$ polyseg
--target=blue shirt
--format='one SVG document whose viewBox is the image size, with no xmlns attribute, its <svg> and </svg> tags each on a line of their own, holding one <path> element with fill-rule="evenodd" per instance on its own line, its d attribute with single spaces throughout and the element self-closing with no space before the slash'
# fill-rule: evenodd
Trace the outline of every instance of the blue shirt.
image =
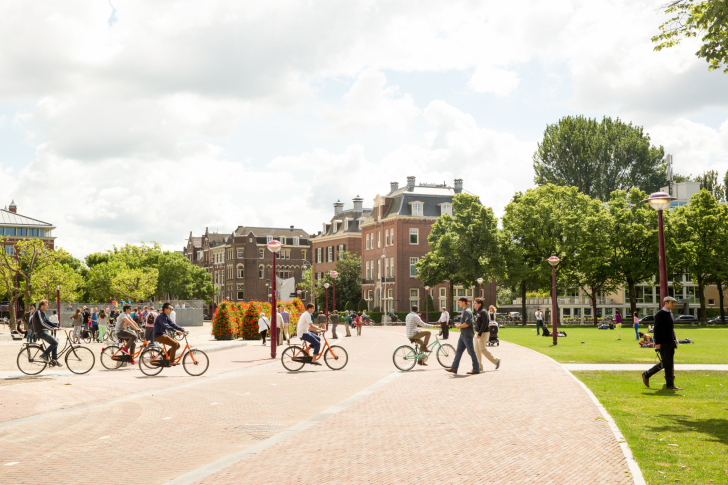
<svg viewBox="0 0 728 485">
<path fill-rule="evenodd" d="M 155 320 L 154 325 L 154 335 L 155 341 L 158 336 L 166 334 L 167 330 L 175 330 L 184 331 L 184 329 L 180 327 L 170 319 L 168 315 L 161 311 Z"/>
</svg>

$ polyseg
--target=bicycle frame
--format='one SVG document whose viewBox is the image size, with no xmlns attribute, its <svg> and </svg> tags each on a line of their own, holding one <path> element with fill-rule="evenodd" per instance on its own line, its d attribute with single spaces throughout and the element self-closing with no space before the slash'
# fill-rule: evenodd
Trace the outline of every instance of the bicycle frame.
<svg viewBox="0 0 728 485">
<path fill-rule="evenodd" d="M 334 358 L 338 358 L 332 349 L 326 338 L 325 333 L 322 333 L 323 341 L 324 341 L 321 347 L 319 355 L 322 355 L 328 348 L 328 350 Z M 295 355 L 294 354 L 294 358 L 298 357 L 299 353 L 301 352 L 305 353 L 307 357 L 312 357 L 309 350 L 312 350 L 308 342 L 304 340 L 300 352 Z"/>
<path fill-rule="evenodd" d="M 59 361 L 67 352 L 77 347 L 80 347 L 80 345 L 74 345 L 68 333 L 72 331 L 68 329 L 62 328 L 57 329 L 66 332 L 66 339 L 65 344 L 62 350 L 57 350 L 57 357 Z M 46 341 L 39 338 L 37 346 L 38 345 L 42 348 L 44 353 L 47 349 Z M 21 348 L 21 352 L 31 344 L 29 342 L 25 342 Z"/>
<path fill-rule="evenodd" d="M 144 340 L 138 351 L 134 353 L 128 355 L 131 355 L 132 359 L 136 359 L 142 352 L 144 350 L 152 346 L 151 343 L 144 339 Z M 122 345 L 119 345 L 119 349 L 112 355 L 112 359 L 121 353 Z"/>
<path fill-rule="evenodd" d="M 185 333 L 184 338 L 185 342 L 185 346 L 183 350 L 178 357 L 175 358 L 174 363 L 180 363 L 183 357 L 189 352 L 193 362 L 193 363 L 197 364 L 197 360 L 195 358 L 194 353 L 190 352 L 192 349 L 187 339 L 187 335 Z M 162 351 L 166 360 L 169 361 L 169 355 L 167 351 L 166 345 L 162 343 Z"/>
</svg>

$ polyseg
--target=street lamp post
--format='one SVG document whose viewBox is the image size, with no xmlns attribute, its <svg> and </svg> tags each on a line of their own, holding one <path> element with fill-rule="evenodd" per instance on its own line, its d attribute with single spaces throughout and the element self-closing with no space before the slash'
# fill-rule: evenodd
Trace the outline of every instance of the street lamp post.
<svg viewBox="0 0 728 485">
<path fill-rule="evenodd" d="M 328 312 L 328 289 L 331 285 L 328 282 L 323 285 L 325 289 L 325 309 L 326 327 L 327 332 L 328 330 L 328 323 L 329 319 Z"/>
<path fill-rule="evenodd" d="M 557 311 L 556 288 L 556 267 L 561 260 L 557 256 L 553 256 L 548 259 L 549 264 L 552 266 L 552 329 L 553 345 L 557 345 Z"/>
<path fill-rule="evenodd" d="M 647 203 L 658 212 L 658 234 L 659 256 L 660 299 L 660 308 L 664 307 L 664 299 L 668 294 L 666 259 L 665 253 L 663 221 L 663 210 L 669 208 L 672 200 L 677 199 L 664 192 L 657 192 L 652 194 L 646 199 L 642 201 Z"/>
<path fill-rule="evenodd" d="M 332 310 L 336 310 L 335 289 L 335 285 L 336 279 L 339 275 L 339 273 L 335 271 L 331 271 L 329 274 L 333 280 L 333 297 Z"/>
<path fill-rule="evenodd" d="M 425 286 L 426 293 L 425 296 L 425 307 L 426 305 L 425 314 L 425 323 L 429 323 L 428 299 L 430 286 Z"/>
<path fill-rule="evenodd" d="M 299 289 L 298 288 L 297 293 L 299 300 L 301 299 L 301 295 L 302 291 Z"/>
<path fill-rule="evenodd" d="M 480 297 L 481 297 L 481 287 L 484 280 L 483 278 L 479 278 L 476 280 L 478 283 L 478 287 L 477 296 Z"/>
<path fill-rule="evenodd" d="M 276 358 L 277 334 L 276 318 L 277 314 L 276 301 L 276 260 L 277 252 L 282 248 L 282 243 L 274 239 L 267 244 L 267 248 L 272 252 L 273 267 L 272 272 L 272 287 L 271 310 L 271 333 L 270 337 L 271 347 L 271 358 Z"/>
<path fill-rule="evenodd" d="M 60 287 L 61 286 L 57 285 L 57 308 L 58 322 L 59 328 L 60 328 L 62 324 L 61 313 L 60 292 Z"/>
</svg>

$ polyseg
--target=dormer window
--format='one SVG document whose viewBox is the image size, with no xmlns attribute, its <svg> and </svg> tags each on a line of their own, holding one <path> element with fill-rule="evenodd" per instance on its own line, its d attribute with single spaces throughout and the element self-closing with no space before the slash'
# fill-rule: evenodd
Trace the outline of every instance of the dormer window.
<svg viewBox="0 0 728 485">
<path fill-rule="evenodd" d="M 423 203 L 419 201 L 415 201 L 410 203 L 412 216 L 419 217 L 423 216 Z"/>
<path fill-rule="evenodd" d="M 299 244 L 299 239 L 298 237 L 294 237 L 293 240 L 293 244 L 294 246 L 298 246 Z"/>
<path fill-rule="evenodd" d="M 273 240 L 273 237 L 271 236 L 267 236 L 266 238 L 266 242 L 269 243 Z"/>
<path fill-rule="evenodd" d="M 442 203 L 444 204 L 440 204 L 441 211 L 441 215 L 443 215 L 447 214 L 451 216 L 452 216 L 452 204 L 446 203 Z"/>
<path fill-rule="evenodd" d="M 344 230 L 347 231 L 348 231 L 349 227 L 349 219 L 345 219 L 344 222 Z"/>
<path fill-rule="evenodd" d="M 338 221 L 336 222 L 334 222 L 333 227 L 333 233 L 336 233 L 338 230 L 339 225 Z"/>
</svg>

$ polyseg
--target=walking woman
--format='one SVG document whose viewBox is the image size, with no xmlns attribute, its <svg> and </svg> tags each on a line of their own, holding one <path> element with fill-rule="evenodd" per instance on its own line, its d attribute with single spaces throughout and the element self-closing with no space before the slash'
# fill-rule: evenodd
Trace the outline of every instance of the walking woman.
<svg viewBox="0 0 728 485">
<path fill-rule="evenodd" d="M 638 316 L 639 312 L 638 310 L 635 310 L 633 317 L 633 326 L 635 331 L 636 337 L 635 341 L 636 340 L 640 340 L 639 325 L 639 320 Z"/>
<path fill-rule="evenodd" d="M 265 346 L 266 342 L 266 333 L 270 330 L 270 326 L 269 322 L 264 313 L 261 313 L 261 317 L 258 322 L 259 326 L 259 332 L 262 338 L 262 345 Z"/>
<path fill-rule="evenodd" d="M 81 334 L 81 327 L 83 322 L 82 320 L 81 309 L 76 309 L 76 311 L 71 317 L 71 322 L 73 326 L 73 335 L 76 341 L 80 340 Z"/>
<path fill-rule="evenodd" d="M 91 328 L 92 336 L 93 338 L 98 340 L 99 328 L 99 317 L 98 308 L 93 308 L 93 310 L 91 316 Z"/>
<path fill-rule="evenodd" d="M 98 325 L 99 333 L 98 342 L 102 343 L 109 324 L 109 320 L 108 316 L 102 308 L 98 315 Z"/>
<path fill-rule="evenodd" d="M 361 333 L 362 327 L 364 323 L 364 319 L 361 313 L 358 313 L 356 320 L 357 330 L 357 336 L 361 336 Z"/>
</svg>

